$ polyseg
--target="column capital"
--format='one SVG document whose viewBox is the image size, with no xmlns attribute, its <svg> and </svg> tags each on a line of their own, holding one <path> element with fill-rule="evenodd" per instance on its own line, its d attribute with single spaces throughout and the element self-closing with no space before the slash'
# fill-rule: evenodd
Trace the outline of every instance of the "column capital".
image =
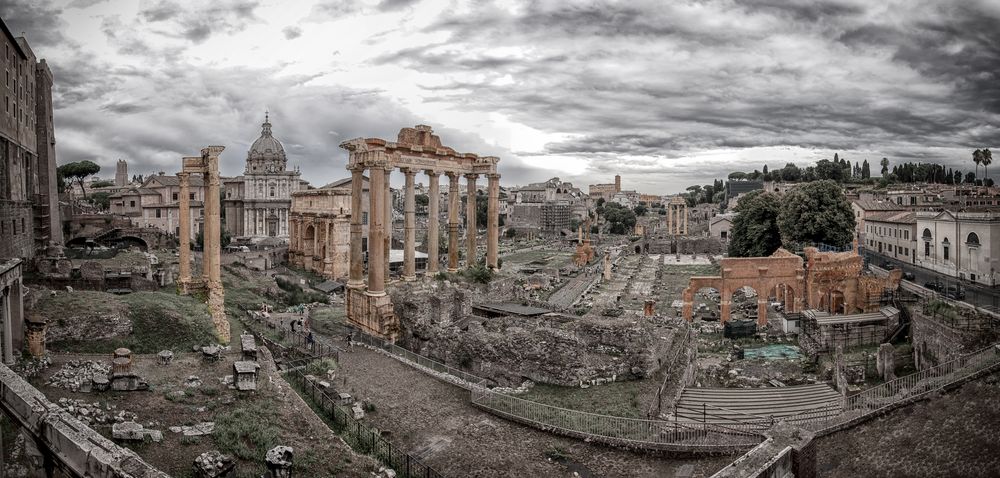
<svg viewBox="0 0 1000 478">
<path fill-rule="evenodd" d="M 441 173 L 442 172 L 431 169 L 424 170 L 425 174 L 430 177 L 435 178 L 440 177 Z"/>
<path fill-rule="evenodd" d="M 451 180 L 454 181 L 458 179 L 460 175 L 456 172 L 452 171 L 449 171 L 444 174 Z"/>
<path fill-rule="evenodd" d="M 347 169 L 353 173 L 363 174 L 366 168 L 364 164 L 359 162 L 347 165 Z"/>
<path fill-rule="evenodd" d="M 417 170 L 412 168 L 404 167 L 405 168 L 400 168 L 400 171 L 404 173 L 404 175 L 408 177 L 412 177 L 416 175 L 418 171 Z"/>
<path fill-rule="evenodd" d="M 494 173 L 487 173 L 486 176 L 488 179 L 493 180 L 497 180 L 502 176 L 498 173 L 492 172 Z"/>
<path fill-rule="evenodd" d="M 479 175 L 478 173 L 466 173 L 462 175 L 468 180 L 474 180 L 478 179 Z"/>
<path fill-rule="evenodd" d="M 187 172 L 180 172 L 176 173 L 176 176 L 181 179 L 187 179 L 189 178 L 191 173 Z"/>
</svg>

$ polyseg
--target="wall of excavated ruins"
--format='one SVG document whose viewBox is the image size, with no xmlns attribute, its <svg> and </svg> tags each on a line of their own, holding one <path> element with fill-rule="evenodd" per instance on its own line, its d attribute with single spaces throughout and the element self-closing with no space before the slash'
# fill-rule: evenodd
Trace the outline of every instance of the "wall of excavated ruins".
<svg viewBox="0 0 1000 478">
<path fill-rule="evenodd" d="M 397 343 L 415 352 L 506 386 L 521 385 L 525 380 L 567 386 L 646 378 L 650 376 L 663 364 L 667 364 L 684 336 L 687 328 L 675 320 L 632 317 L 604 318 L 581 318 L 555 314 L 532 317 L 516 316 L 485 318 L 471 315 L 472 304 L 482 299 L 476 291 L 443 282 L 397 287 L 393 294 L 393 304 L 402 329 Z"/>
</svg>

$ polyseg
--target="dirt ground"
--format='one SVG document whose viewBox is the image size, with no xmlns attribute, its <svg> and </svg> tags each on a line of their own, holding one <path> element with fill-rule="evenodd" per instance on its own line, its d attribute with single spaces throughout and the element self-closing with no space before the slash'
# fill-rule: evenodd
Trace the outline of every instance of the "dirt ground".
<svg viewBox="0 0 1000 478">
<path fill-rule="evenodd" d="M 665 458 L 630 452 L 558 436 L 508 421 L 479 410 L 469 404 L 468 392 L 440 381 L 380 353 L 355 346 L 349 353 L 341 354 L 341 376 L 347 378 L 346 390 L 356 398 L 375 404 L 375 410 L 367 415 L 365 420 L 386 432 L 393 444 L 423 457 L 427 463 L 446 476 L 481 477 L 671 477 L 685 465 L 690 465 L 696 477 L 709 476 L 733 460 L 734 456 L 682 459 Z"/>
<path fill-rule="evenodd" d="M 109 356 L 63 354 L 53 355 L 53 364 L 33 383 L 53 402 L 63 397 L 99 404 L 103 409 L 109 405 L 138 415 L 137 421 L 147 428 L 163 431 L 162 443 L 119 443 L 133 449 L 152 465 L 175 477 L 191 476 L 191 468 L 194 458 L 204 452 L 215 449 L 238 456 L 237 477 L 259 477 L 264 472 L 263 459 L 266 451 L 277 445 L 291 446 L 295 451 L 296 476 L 366 476 L 378 466 L 372 459 L 356 454 L 329 430 L 263 358 L 257 392 L 238 392 L 221 383 L 222 378 L 232 373 L 233 362 L 240 356 L 238 352 L 228 352 L 220 362 L 206 363 L 198 353 L 176 353 L 171 365 L 158 365 L 156 355 L 135 355 L 133 368 L 150 386 L 150 391 L 75 393 L 63 388 L 44 385 L 46 379 L 71 360 L 110 360 Z M 217 423 L 213 434 L 199 437 L 187 437 L 169 430 L 171 426 L 187 426 L 209 421 Z M 93 429 L 111 438 L 111 425 L 95 425 Z M 190 387 L 185 385 L 186 378 L 197 375 L 201 385 Z"/>
<path fill-rule="evenodd" d="M 996 477 L 1000 471 L 1000 410 L 997 406 L 1000 393 L 1000 375 L 995 375 L 965 384 L 958 390 L 896 410 L 883 417 L 847 430 L 820 439 L 817 445 L 817 476 L 826 477 Z"/>
</svg>

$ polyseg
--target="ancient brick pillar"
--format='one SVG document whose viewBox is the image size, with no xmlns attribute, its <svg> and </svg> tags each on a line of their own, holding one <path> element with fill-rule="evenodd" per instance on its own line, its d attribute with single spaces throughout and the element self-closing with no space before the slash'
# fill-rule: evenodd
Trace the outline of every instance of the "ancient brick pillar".
<svg viewBox="0 0 1000 478">
<path fill-rule="evenodd" d="M 30 354 L 33 358 L 39 358 L 45 356 L 46 344 L 46 333 L 47 323 L 41 316 L 33 316 L 26 321 L 26 331 L 27 347 Z"/>
</svg>

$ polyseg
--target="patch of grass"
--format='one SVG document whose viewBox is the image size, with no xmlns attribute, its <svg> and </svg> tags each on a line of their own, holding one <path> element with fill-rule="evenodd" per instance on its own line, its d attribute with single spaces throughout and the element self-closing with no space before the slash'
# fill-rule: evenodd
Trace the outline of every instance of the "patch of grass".
<svg viewBox="0 0 1000 478">
<path fill-rule="evenodd" d="M 107 310 L 116 306 L 115 302 L 122 304 L 126 315 L 132 323 L 132 331 L 128 336 L 94 340 L 66 340 L 53 343 L 51 347 L 55 350 L 82 353 L 106 353 L 120 347 L 129 348 L 133 353 L 150 354 L 165 350 L 189 350 L 193 345 L 215 342 L 214 330 L 206 306 L 193 298 L 164 292 L 140 292 L 119 296 L 98 292 L 83 294 L 75 292 L 66 296 L 76 296 L 71 303 L 63 305 L 69 310 L 87 309 L 90 313 L 101 308 Z"/>
<path fill-rule="evenodd" d="M 650 387 L 655 390 L 659 385 L 658 381 L 651 379 L 617 382 L 592 387 L 586 389 L 545 384 L 537 384 L 528 391 L 517 397 L 559 407 L 593 413 L 630 418 L 645 418 L 645 405 L 641 403 L 640 396 L 644 389 Z"/>
<path fill-rule="evenodd" d="M 337 362 L 331 358 L 324 358 L 319 360 L 315 360 L 311 362 L 303 369 L 303 373 L 307 375 L 321 376 L 325 376 L 328 370 L 336 370 L 338 366 Z"/>
<path fill-rule="evenodd" d="M 258 399 L 250 401 L 240 401 L 233 405 L 231 410 L 217 417 L 215 429 L 213 436 L 219 450 L 237 457 L 243 460 L 254 461 L 261 461 L 268 450 L 280 444 L 280 417 L 276 410 L 277 405 L 270 399 Z"/>
</svg>

